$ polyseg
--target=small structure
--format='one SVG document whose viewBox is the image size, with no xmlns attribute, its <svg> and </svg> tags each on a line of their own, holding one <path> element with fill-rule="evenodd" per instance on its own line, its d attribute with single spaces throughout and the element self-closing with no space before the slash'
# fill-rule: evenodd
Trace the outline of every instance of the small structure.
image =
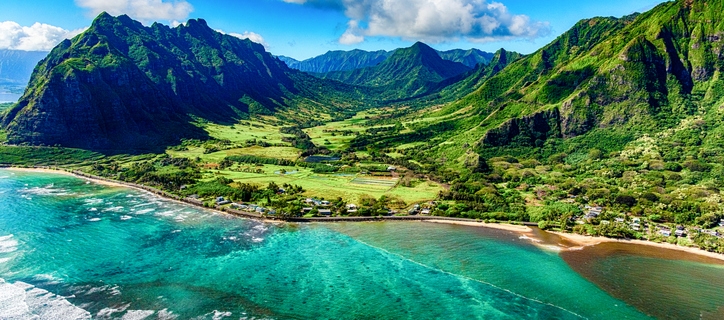
<svg viewBox="0 0 724 320">
<path fill-rule="evenodd" d="M 231 203 L 232 202 L 225 199 L 223 198 L 225 197 L 217 197 L 216 200 L 216 204 L 219 205 L 223 205 Z"/>
<path fill-rule="evenodd" d="M 635 231 L 640 231 L 641 227 L 640 228 L 640 224 L 636 223 L 633 223 L 629 226 L 631 226 L 631 230 L 632 229 Z"/>
<path fill-rule="evenodd" d="M 304 207 L 303 209 L 302 207 L 302 212 L 303 214 L 307 214 L 311 212 L 314 209 L 311 207 Z"/>
<path fill-rule="evenodd" d="M 324 206 L 329 206 L 330 204 L 330 202 L 325 200 L 321 201 L 319 205 Z"/>
<path fill-rule="evenodd" d="M 395 171 L 398 169 L 394 166 L 388 166 L 387 171 Z"/>
<path fill-rule="evenodd" d="M 624 218 L 615 218 L 615 222 L 618 223 L 623 223 L 625 221 Z"/>
<path fill-rule="evenodd" d="M 719 227 L 720 225 L 720 227 L 724 227 L 724 219 L 720 219 Z"/>
<path fill-rule="evenodd" d="M 332 213 L 330 209 L 319 209 L 318 211 L 320 215 L 329 216 L 331 216 Z"/>
</svg>

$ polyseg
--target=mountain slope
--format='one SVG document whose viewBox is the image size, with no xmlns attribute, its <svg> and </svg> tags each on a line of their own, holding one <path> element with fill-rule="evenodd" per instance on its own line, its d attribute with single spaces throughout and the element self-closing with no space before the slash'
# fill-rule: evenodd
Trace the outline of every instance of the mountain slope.
<svg viewBox="0 0 724 320">
<path fill-rule="evenodd" d="M 425 44 L 419 42 L 409 48 L 398 49 L 392 55 L 377 66 L 341 72 L 333 72 L 320 75 L 322 78 L 336 80 L 349 84 L 359 86 L 383 88 L 388 90 L 380 95 L 387 99 L 412 97 L 426 93 L 430 85 L 437 83 L 464 73 L 471 69 L 460 63 L 443 60 L 435 50 Z"/>
<path fill-rule="evenodd" d="M 159 148 L 183 138 L 203 138 L 206 134 L 190 123 L 199 118 L 219 123 L 232 123 L 251 114 L 281 113 L 293 106 L 297 111 L 286 114 L 302 116 L 304 112 L 331 113 L 345 110 L 348 103 L 345 94 L 355 94 L 349 87 L 336 83 L 323 81 L 289 68 L 264 50 L 261 45 L 215 32 L 202 20 L 191 20 L 185 25 L 172 28 L 159 24 L 146 27 L 126 16 L 114 17 L 104 13 L 97 17 L 89 29 L 72 40 L 64 41 L 36 68 L 29 85 L 19 103 L 9 110 L 0 123 L 7 132 L 9 143 L 22 143 L 65 146 L 96 150 L 138 150 Z"/>
<path fill-rule="evenodd" d="M 644 134 L 652 134 L 676 125 L 686 118 L 694 116 L 713 119 L 721 118 L 720 108 L 724 103 L 724 84 L 721 80 L 724 62 L 724 3 L 700 0 L 682 0 L 662 4 L 646 13 L 619 18 L 596 18 L 584 20 L 540 50 L 514 62 L 498 73 L 484 80 L 473 93 L 426 116 L 446 120 L 416 127 L 416 132 L 395 138 L 405 143 L 424 142 L 420 159 L 450 159 L 449 165 L 462 168 L 469 153 L 491 156 L 522 153 L 526 156 L 541 157 L 566 150 L 561 148 L 578 142 L 585 147 L 611 151 L 619 150 L 628 141 Z M 390 142 L 384 137 L 375 137 L 379 141 Z"/>
<path fill-rule="evenodd" d="M 438 51 L 438 52 L 442 59 L 450 61 L 462 63 L 463 64 L 470 68 L 475 68 L 476 65 L 481 64 L 488 64 L 494 58 L 494 53 L 485 52 L 477 49 L 461 50 L 463 49 L 453 49 L 455 50 L 443 51 Z"/>
<path fill-rule="evenodd" d="M 393 53 L 381 50 L 370 52 L 356 49 L 349 51 L 330 51 L 322 55 L 302 61 L 298 61 L 287 57 L 278 57 L 283 61 L 291 68 L 310 73 L 325 73 L 337 71 L 346 71 L 368 67 L 377 65 L 389 57 Z"/>
<path fill-rule="evenodd" d="M 18 84 L 25 85 L 29 80 L 34 68 L 47 54 L 47 52 L 33 51 L 5 50 L 0 50 L 0 84 Z"/>
</svg>

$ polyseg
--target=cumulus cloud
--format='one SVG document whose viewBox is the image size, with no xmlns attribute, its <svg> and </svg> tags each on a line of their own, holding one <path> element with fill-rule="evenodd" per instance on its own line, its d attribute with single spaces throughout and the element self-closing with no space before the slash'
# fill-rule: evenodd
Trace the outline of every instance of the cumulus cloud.
<svg viewBox="0 0 724 320">
<path fill-rule="evenodd" d="M 281 1 L 302 5 L 327 8 L 340 8 L 350 20 L 345 32 L 339 39 L 339 43 L 350 44 L 362 42 L 367 36 L 378 36 L 399 37 L 409 40 L 419 40 L 434 42 L 454 41 L 464 39 L 469 41 L 480 42 L 515 39 L 532 39 L 546 35 L 550 32 L 548 23 L 535 21 L 526 15 L 510 13 L 506 6 L 499 2 L 483 0 L 283 0 Z"/>
<path fill-rule="evenodd" d="M 167 1 L 163 0 L 74 0 L 77 6 L 87 9 L 89 14 L 94 16 L 104 11 L 114 16 L 126 14 L 135 19 L 145 22 L 149 22 L 159 20 L 185 20 L 194 9 L 192 5 L 184 0 L 171 0 Z"/>
<path fill-rule="evenodd" d="M 36 23 L 31 26 L 23 26 L 13 21 L 0 22 L 0 49 L 31 51 L 49 51 L 58 44 L 65 39 L 69 39 L 84 31 L 86 29 L 81 29 L 69 31 L 62 28 L 46 24 Z"/>
<path fill-rule="evenodd" d="M 215 31 L 225 34 L 242 39 L 247 39 L 251 41 L 262 45 L 266 48 L 268 49 L 269 47 L 268 43 L 265 40 L 260 34 L 254 32 L 246 31 L 242 33 L 227 33 L 222 30 L 218 29 Z"/>
</svg>

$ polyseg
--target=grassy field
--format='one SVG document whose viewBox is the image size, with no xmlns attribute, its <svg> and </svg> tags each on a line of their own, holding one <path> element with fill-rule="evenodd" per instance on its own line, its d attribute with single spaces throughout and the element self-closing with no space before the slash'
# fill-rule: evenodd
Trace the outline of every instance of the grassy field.
<svg viewBox="0 0 724 320">
<path fill-rule="evenodd" d="M 308 134 L 314 143 L 318 145 L 327 147 L 331 150 L 344 150 L 348 148 L 350 141 L 354 139 L 358 134 L 370 128 L 383 127 L 385 126 L 365 126 L 369 118 L 376 116 L 378 113 L 385 112 L 381 109 L 362 111 L 350 119 L 342 121 L 328 123 L 324 125 L 302 130 Z M 352 133 L 343 134 L 344 131 Z"/>
<path fill-rule="evenodd" d="M 271 144 L 279 144 L 283 143 L 282 138 L 283 136 L 280 132 L 280 127 L 274 126 L 253 121 L 242 121 L 241 123 L 231 126 L 225 126 L 213 124 L 205 124 L 203 127 L 210 135 L 212 137 L 219 140 L 228 140 L 232 142 L 243 142 L 249 140 L 260 140 L 265 141 Z"/>
<path fill-rule="evenodd" d="M 377 199 L 384 195 L 398 197 L 409 204 L 435 199 L 443 187 L 431 182 L 421 182 L 412 187 L 404 187 L 398 184 L 398 179 L 391 177 L 380 177 L 358 174 L 314 174 L 311 169 L 270 165 L 259 166 L 255 165 L 237 164 L 225 170 L 215 170 L 213 165 L 221 162 L 225 157 L 235 155 L 251 155 L 270 158 L 297 160 L 302 150 L 289 146 L 278 146 L 266 147 L 256 146 L 236 148 L 209 153 L 204 153 L 205 149 L 200 146 L 181 151 L 169 149 L 166 153 L 172 156 L 193 159 L 199 158 L 202 162 L 210 165 L 204 171 L 204 177 L 209 180 L 221 176 L 232 179 L 237 182 L 254 184 L 265 186 L 272 182 L 281 185 L 285 183 L 302 186 L 306 191 L 304 196 L 331 199 L 342 198 L 351 203 L 358 203 L 361 196 L 370 196 Z M 339 151 L 347 149 L 351 140 L 357 135 L 370 127 L 365 125 L 370 119 L 385 113 L 384 109 L 361 112 L 354 117 L 343 121 L 334 122 L 304 130 L 312 139 L 315 144 Z M 212 124 L 202 124 L 203 128 L 215 139 L 231 141 L 232 145 L 241 144 L 249 140 L 263 141 L 272 145 L 285 144 L 279 127 L 256 121 L 244 121 L 230 127 Z M 360 163 L 361 170 L 366 171 L 373 167 L 388 166 L 380 163 Z M 357 155 L 364 158 L 364 151 Z M 352 133 L 344 136 L 343 131 Z"/>
<path fill-rule="evenodd" d="M 251 155 L 272 158 L 294 160 L 298 158 L 301 150 L 291 147 L 267 147 L 253 146 L 251 147 L 230 149 L 212 153 L 204 154 L 204 148 L 201 147 L 191 148 L 185 151 L 179 151 L 167 150 L 167 154 L 168 154 L 174 157 L 182 157 L 192 159 L 199 157 L 203 162 L 218 163 L 226 157 L 234 155 Z"/>
<path fill-rule="evenodd" d="M 305 195 L 309 197 L 314 197 L 326 199 L 334 199 L 340 197 L 351 203 L 359 203 L 359 199 L 365 195 L 378 198 L 384 195 L 399 197 L 409 204 L 435 199 L 438 193 L 442 188 L 436 184 L 428 182 L 423 182 L 412 188 L 405 187 L 397 185 L 398 180 L 393 178 L 383 178 L 357 174 L 316 174 L 306 168 L 300 168 L 269 165 L 260 166 L 250 165 L 238 165 L 226 170 L 210 170 L 204 177 L 211 179 L 221 176 L 232 179 L 237 182 L 256 184 L 266 187 L 271 181 L 279 185 L 286 183 L 302 186 L 306 190 Z M 236 171 L 240 169 L 261 169 L 262 173 L 250 173 Z M 286 174 L 281 174 L 282 170 L 286 171 Z"/>
</svg>

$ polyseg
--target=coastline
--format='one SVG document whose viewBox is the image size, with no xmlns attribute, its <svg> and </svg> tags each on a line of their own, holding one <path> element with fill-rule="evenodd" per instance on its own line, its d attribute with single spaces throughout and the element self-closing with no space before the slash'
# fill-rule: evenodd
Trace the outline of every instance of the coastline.
<svg viewBox="0 0 724 320">
<path fill-rule="evenodd" d="M 668 243 L 660 243 L 644 240 L 634 240 L 618 239 L 602 237 L 587 236 L 578 234 L 548 231 L 547 231 L 582 247 L 586 247 L 595 246 L 602 243 L 619 243 L 639 245 L 654 247 L 671 250 L 685 252 L 719 260 L 724 261 L 724 255 L 718 253 L 706 251 L 695 247 L 686 247 Z M 573 247 L 571 248 L 562 248 L 563 251 L 577 250 L 579 248 Z"/>
<path fill-rule="evenodd" d="M 533 232 L 533 229 L 527 226 L 521 225 L 506 224 L 494 223 L 489 223 L 474 221 L 461 221 L 447 220 L 431 219 L 429 220 L 425 220 L 425 222 L 445 224 L 457 225 L 489 228 L 528 234 Z"/>
<path fill-rule="evenodd" d="M 242 218 L 258 220 L 265 223 L 280 224 L 288 222 L 264 218 L 260 215 L 249 214 L 234 210 L 228 210 L 220 208 L 209 208 L 196 203 L 189 202 L 179 197 L 157 189 L 125 182 L 119 182 L 104 178 L 96 177 L 88 174 L 61 169 L 39 167 L 35 168 L 6 167 L 0 168 L 10 171 L 61 174 L 78 178 L 102 185 L 113 187 L 128 188 L 150 193 L 170 201 L 192 206 L 222 214 L 226 214 Z M 655 247 L 689 253 L 724 261 L 724 254 L 715 253 L 692 247 L 685 247 L 667 243 L 659 243 L 643 240 L 629 240 L 601 237 L 587 236 L 578 234 L 540 230 L 542 232 L 554 235 L 576 245 L 571 247 L 557 246 L 561 251 L 579 250 L 583 247 L 589 247 L 608 242 L 626 243 L 631 244 Z M 338 222 L 342 221 L 349 222 L 376 221 L 418 221 L 474 227 L 490 228 L 518 233 L 527 237 L 534 236 L 534 229 L 524 225 L 517 225 L 501 223 L 486 223 L 468 219 L 436 217 L 410 217 L 410 219 L 402 219 L 398 217 L 391 219 L 387 219 L 376 217 L 365 217 L 360 219 L 332 219 L 326 218 L 298 219 L 292 222 Z M 547 248 L 551 245 L 542 245 L 543 248 Z"/>
</svg>

